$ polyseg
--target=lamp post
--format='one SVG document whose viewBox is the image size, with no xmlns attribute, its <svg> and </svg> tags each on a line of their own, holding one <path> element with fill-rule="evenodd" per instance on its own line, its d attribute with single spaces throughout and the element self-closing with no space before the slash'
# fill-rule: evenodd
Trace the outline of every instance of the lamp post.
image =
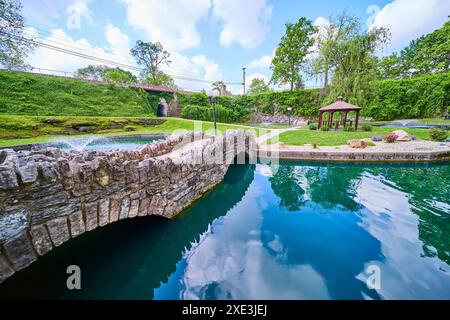
<svg viewBox="0 0 450 320">
<path fill-rule="evenodd" d="M 210 103 L 212 104 L 213 110 L 213 117 L 214 125 L 215 135 L 217 135 L 217 128 L 216 109 L 216 105 L 218 101 L 218 95 L 216 91 L 214 89 L 212 92 L 212 96 L 208 97 L 210 98 Z"/>
<path fill-rule="evenodd" d="M 287 108 L 288 112 L 288 116 L 289 126 L 291 125 L 291 115 L 292 107 L 289 107 Z"/>
<path fill-rule="evenodd" d="M 243 84 L 243 93 L 245 96 L 246 92 L 245 86 L 246 84 L 246 67 L 244 67 L 242 68 L 243 74 L 243 81 L 242 86 Z"/>
</svg>

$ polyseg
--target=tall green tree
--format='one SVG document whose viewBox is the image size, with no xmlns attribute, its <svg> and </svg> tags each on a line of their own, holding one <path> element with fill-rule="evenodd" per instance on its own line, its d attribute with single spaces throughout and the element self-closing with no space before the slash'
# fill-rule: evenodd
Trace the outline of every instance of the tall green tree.
<svg viewBox="0 0 450 320">
<path fill-rule="evenodd" d="M 103 76 L 103 80 L 109 83 L 119 85 L 125 85 L 136 84 L 137 82 L 137 77 L 130 72 L 128 71 L 123 70 L 120 68 L 112 68 L 108 70 L 107 70 Z"/>
<path fill-rule="evenodd" d="M 107 71 L 110 70 L 110 67 L 103 65 L 89 65 L 89 66 L 82 68 L 78 69 L 75 73 L 75 77 L 87 80 L 102 81 Z"/>
<path fill-rule="evenodd" d="M 359 105 L 364 106 L 373 93 L 373 83 L 377 76 L 377 64 L 376 51 L 386 45 L 390 39 L 390 33 L 388 29 L 384 27 L 377 27 L 367 31 L 363 30 L 359 21 L 354 19 L 355 23 L 351 24 L 351 30 L 344 36 L 333 42 L 332 55 L 332 62 L 334 69 L 331 86 L 329 93 L 327 102 L 335 100 L 338 96 L 342 95 L 351 102 Z"/>
<path fill-rule="evenodd" d="M 147 43 L 140 40 L 138 40 L 135 46 L 130 50 L 131 54 L 135 59 L 138 65 L 143 66 L 142 74 L 143 78 L 150 78 L 155 83 L 161 80 L 162 77 L 160 67 L 163 65 L 170 65 L 171 61 L 169 60 L 170 54 L 169 52 L 163 49 L 162 45 L 158 42 L 154 43 L 150 42 Z"/>
<path fill-rule="evenodd" d="M 19 0 L 0 0 L 0 65 L 1 65 L 8 69 L 28 69 L 29 67 L 25 62 L 26 57 L 32 52 L 35 47 L 29 36 L 24 35 L 25 21 L 21 12 L 23 8 Z"/>
<path fill-rule="evenodd" d="M 157 72 L 155 76 L 148 76 L 146 81 L 150 84 L 154 85 L 165 86 L 173 89 L 177 89 L 177 87 L 174 82 L 173 78 L 161 71 L 157 71 Z"/>
<path fill-rule="evenodd" d="M 254 78 L 251 83 L 249 87 L 248 93 L 251 94 L 257 94 L 271 91 L 271 90 L 268 84 L 266 84 L 263 78 Z"/>
<path fill-rule="evenodd" d="M 300 73 L 302 65 L 305 61 L 306 56 L 311 52 L 311 48 L 315 42 L 313 37 L 317 30 L 309 19 L 301 17 L 296 24 L 287 23 L 285 34 L 282 38 L 275 52 L 275 57 L 273 58 L 271 67 L 273 71 L 271 82 L 275 84 L 290 84 L 290 90 L 294 90 L 294 85 L 297 81 L 301 81 L 301 75 Z"/>
<path fill-rule="evenodd" d="M 384 79 L 401 79 L 403 72 L 403 66 L 400 57 L 396 52 L 392 54 L 381 58 L 378 62 L 378 68 L 377 72 L 379 78 Z"/>
<path fill-rule="evenodd" d="M 399 54 L 395 53 L 381 59 L 378 64 L 378 74 L 381 79 L 394 79 L 414 77 L 437 73 L 445 73 L 450 71 L 450 21 L 447 21 L 442 28 L 438 29 L 431 33 L 423 36 L 410 42 L 409 46 L 401 50 Z"/>
<path fill-rule="evenodd" d="M 332 17 L 329 18 L 329 23 L 319 27 L 315 42 L 316 51 L 313 59 L 311 60 L 309 73 L 323 78 L 324 89 L 329 87 L 329 80 L 336 67 L 335 53 L 338 43 L 343 40 L 353 38 L 356 34 L 358 21 L 352 16 L 346 15 L 345 12 L 336 18 Z"/>
</svg>

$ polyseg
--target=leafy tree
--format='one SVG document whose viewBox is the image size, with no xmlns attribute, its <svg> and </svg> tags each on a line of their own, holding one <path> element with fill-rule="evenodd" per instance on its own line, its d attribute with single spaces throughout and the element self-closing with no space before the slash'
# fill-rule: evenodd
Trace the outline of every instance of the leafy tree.
<svg viewBox="0 0 450 320">
<path fill-rule="evenodd" d="M 78 69 L 75 73 L 75 77 L 87 80 L 102 81 L 107 71 L 111 69 L 110 67 L 103 65 L 90 65 L 86 67 Z"/>
<path fill-rule="evenodd" d="M 260 78 L 254 78 L 251 83 L 249 87 L 248 93 L 251 94 L 257 94 L 271 91 L 270 87 L 265 83 L 264 79 Z"/>
<path fill-rule="evenodd" d="M 336 66 L 336 62 L 334 58 L 335 52 L 337 48 L 337 44 L 341 41 L 354 37 L 357 30 L 357 25 L 358 21 L 353 17 L 345 14 L 345 12 L 337 18 L 330 17 L 329 19 L 330 23 L 319 28 L 315 41 L 316 45 L 316 56 L 310 63 L 310 73 L 314 75 L 323 77 L 324 84 L 324 88 L 328 88 L 330 77 L 334 71 Z"/>
<path fill-rule="evenodd" d="M 273 71 L 271 82 L 275 84 L 290 84 L 290 90 L 293 91 L 295 82 L 300 81 L 301 80 L 300 69 L 305 60 L 306 56 L 310 53 L 310 49 L 314 43 L 313 35 L 315 34 L 317 30 L 313 25 L 311 21 L 303 17 L 301 17 L 296 24 L 287 23 L 285 35 L 283 36 L 279 45 L 275 52 L 275 57 L 273 58 L 271 67 Z"/>
<path fill-rule="evenodd" d="M 444 73 L 449 72 L 450 64 L 450 21 L 447 21 L 442 28 L 438 29 L 431 33 L 414 40 L 407 47 L 400 51 L 400 54 L 394 53 L 380 60 L 378 64 L 378 69 L 379 77 L 383 79 L 393 79 L 406 78 L 425 75 L 435 73 Z"/>
<path fill-rule="evenodd" d="M 392 55 L 381 58 L 378 63 L 378 77 L 382 79 L 398 79 L 402 77 L 402 65 L 401 60 L 398 54 L 397 53 L 393 53 Z"/>
<path fill-rule="evenodd" d="M 128 71 L 123 70 L 119 68 L 113 68 L 115 69 L 110 69 L 106 71 L 103 77 L 103 80 L 109 83 L 120 85 L 126 85 L 133 84 L 137 83 L 137 77 L 130 72 Z"/>
<path fill-rule="evenodd" d="M 154 83 L 160 81 L 163 77 L 161 74 L 160 67 L 163 65 L 168 65 L 172 62 L 169 60 L 170 54 L 169 52 L 164 50 L 162 46 L 159 42 L 154 43 L 150 42 L 146 43 L 140 40 L 135 43 L 137 44 L 130 50 L 131 54 L 136 60 L 139 65 L 143 67 L 142 74 L 143 78 L 151 78 Z"/>
<path fill-rule="evenodd" d="M 25 62 L 26 57 L 32 52 L 36 45 L 28 38 L 24 36 L 25 21 L 21 13 L 22 7 L 21 3 L 17 0 L 0 0 L 0 65 L 2 65 L 8 69 L 28 69 L 29 67 Z"/>
<path fill-rule="evenodd" d="M 157 71 L 157 73 L 155 77 L 150 76 L 147 78 L 147 82 L 150 84 L 154 85 L 165 86 L 173 89 L 177 89 L 177 87 L 175 84 L 173 79 L 168 75 L 161 71 Z"/>
<path fill-rule="evenodd" d="M 332 62 L 334 69 L 331 88 L 328 97 L 328 102 L 334 101 L 340 94 L 350 100 L 350 102 L 364 106 L 374 93 L 373 89 L 374 81 L 377 77 L 377 60 L 375 56 L 376 50 L 384 46 L 390 40 L 390 34 L 388 28 L 380 27 L 373 28 L 367 32 L 362 29 L 358 20 L 354 19 L 355 22 L 351 24 L 347 34 L 333 42 L 332 54 Z"/>
</svg>

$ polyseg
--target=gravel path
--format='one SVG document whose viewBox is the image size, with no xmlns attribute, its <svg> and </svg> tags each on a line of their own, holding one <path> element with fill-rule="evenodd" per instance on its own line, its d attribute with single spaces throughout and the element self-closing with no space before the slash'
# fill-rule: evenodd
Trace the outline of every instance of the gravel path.
<svg viewBox="0 0 450 320">
<path fill-rule="evenodd" d="M 370 146 L 362 149 L 355 148 L 351 148 L 347 145 L 337 146 L 321 146 L 314 148 L 311 146 L 295 146 L 279 144 L 272 145 L 280 150 L 301 151 L 329 151 L 340 152 L 338 151 L 347 152 L 372 152 L 376 153 L 385 152 L 422 152 L 445 151 L 450 151 L 450 142 L 437 142 L 421 140 L 416 141 L 388 143 L 382 142 L 375 142 L 376 145 L 371 147 Z M 267 148 L 271 146 L 263 146 Z"/>
</svg>

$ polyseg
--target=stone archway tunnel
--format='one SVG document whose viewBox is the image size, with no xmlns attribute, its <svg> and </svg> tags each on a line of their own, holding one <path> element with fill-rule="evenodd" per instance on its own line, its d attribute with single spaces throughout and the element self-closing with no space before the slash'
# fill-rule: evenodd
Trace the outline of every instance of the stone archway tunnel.
<svg viewBox="0 0 450 320">
<path fill-rule="evenodd" d="M 21 152 L 6 150 L 0 152 L 0 283 L 15 273 L 31 264 L 40 256 L 74 237 L 97 228 L 123 219 L 153 215 L 157 215 L 171 218 L 198 199 L 206 192 L 222 181 L 231 163 L 247 158 L 251 162 L 256 163 L 256 142 L 253 134 L 240 130 L 233 130 L 216 137 L 198 133 L 189 133 L 179 136 L 171 136 L 164 140 L 151 143 L 139 150 L 106 152 L 65 152 L 55 149 L 48 149 L 43 151 Z"/>
</svg>

